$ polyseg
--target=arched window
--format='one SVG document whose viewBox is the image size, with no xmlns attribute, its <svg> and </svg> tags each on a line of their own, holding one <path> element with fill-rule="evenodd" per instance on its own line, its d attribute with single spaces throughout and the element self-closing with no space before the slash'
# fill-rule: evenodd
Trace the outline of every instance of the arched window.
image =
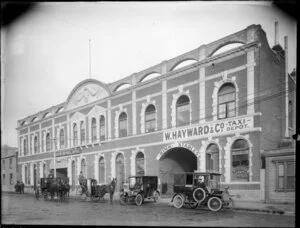
<svg viewBox="0 0 300 228">
<path fill-rule="evenodd" d="M 124 112 L 122 112 L 119 117 L 119 137 L 126 137 L 127 135 L 127 114 Z"/>
<path fill-rule="evenodd" d="M 50 151 L 50 145 L 51 147 L 50 138 L 50 133 L 47 133 L 46 136 L 46 151 Z"/>
<path fill-rule="evenodd" d="M 81 170 L 84 177 L 87 178 L 87 174 L 86 163 L 85 159 L 82 159 L 81 162 Z"/>
<path fill-rule="evenodd" d="M 123 184 L 125 180 L 125 171 L 124 162 L 124 158 L 123 154 L 119 153 L 116 158 L 116 177 L 118 181 L 117 180 L 117 184 L 116 189 L 119 190 L 123 187 Z"/>
<path fill-rule="evenodd" d="M 36 135 L 34 138 L 34 153 L 38 153 L 38 139 Z"/>
<path fill-rule="evenodd" d="M 155 131 L 156 125 L 156 111 L 155 106 L 151 104 L 152 105 L 148 105 L 147 109 L 146 107 L 145 116 L 145 132 L 148 133 L 146 132 L 151 132 Z"/>
<path fill-rule="evenodd" d="M 60 131 L 60 148 L 64 148 L 65 146 L 65 140 L 64 131 L 62 128 Z"/>
<path fill-rule="evenodd" d="M 91 125 L 91 130 L 92 142 L 96 142 L 97 141 L 96 126 L 96 119 L 94 118 L 92 118 Z"/>
<path fill-rule="evenodd" d="M 230 83 L 225 83 L 220 89 L 218 93 L 218 118 L 221 119 L 232 117 L 234 117 L 236 114 L 235 99 L 236 101 L 236 94 L 234 85 Z"/>
<path fill-rule="evenodd" d="M 23 147 L 24 155 L 27 155 L 28 154 L 28 150 L 27 141 L 25 138 L 23 142 Z"/>
<path fill-rule="evenodd" d="M 75 122 L 73 125 L 73 145 L 76 146 L 77 146 L 78 142 L 78 136 L 77 125 Z"/>
<path fill-rule="evenodd" d="M 232 166 L 232 174 L 232 178 L 230 178 L 234 181 L 249 181 L 249 147 L 247 142 L 243 139 L 237 139 L 233 144 L 231 148 Z"/>
<path fill-rule="evenodd" d="M 206 170 L 209 171 L 215 171 L 219 172 L 219 150 L 217 145 L 215 144 L 211 144 L 207 147 L 206 152 Z"/>
<path fill-rule="evenodd" d="M 100 141 L 105 141 L 105 118 L 102 114 L 100 117 Z"/>
<path fill-rule="evenodd" d="M 104 183 L 105 181 L 105 177 L 104 179 L 105 175 L 105 165 L 104 158 L 102 157 L 100 157 L 99 162 L 99 183 Z"/>
<path fill-rule="evenodd" d="M 86 143 L 85 142 L 85 128 L 84 121 L 81 121 L 80 128 L 81 143 L 82 144 Z"/>
<path fill-rule="evenodd" d="M 176 103 L 176 126 L 179 126 L 186 125 L 190 124 L 190 101 L 188 96 L 184 95 L 180 96 Z"/>
<path fill-rule="evenodd" d="M 138 152 L 138 154 L 136 156 L 136 175 L 145 175 L 144 162 L 144 154 L 142 152 Z"/>
</svg>

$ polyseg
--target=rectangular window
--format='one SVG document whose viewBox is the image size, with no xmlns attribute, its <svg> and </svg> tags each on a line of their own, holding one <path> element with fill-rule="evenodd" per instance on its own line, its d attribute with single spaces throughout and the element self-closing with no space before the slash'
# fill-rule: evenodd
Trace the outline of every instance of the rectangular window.
<svg viewBox="0 0 300 228">
<path fill-rule="evenodd" d="M 4 186 L 5 184 L 5 174 L 3 174 L 2 182 L 3 180 L 2 184 L 3 183 Z"/>
<path fill-rule="evenodd" d="M 276 180 L 277 180 L 276 186 L 276 190 L 279 191 L 295 191 L 295 162 L 293 161 L 279 161 L 281 162 L 276 162 L 276 170 L 277 176 Z"/>
<path fill-rule="evenodd" d="M 9 168 L 12 169 L 12 158 L 9 158 Z"/>
<path fill-rule="evenodd" d="M 13 185 L 13 174 L 11 172 L 10 177 L 10 185 Z"/>
</svg>

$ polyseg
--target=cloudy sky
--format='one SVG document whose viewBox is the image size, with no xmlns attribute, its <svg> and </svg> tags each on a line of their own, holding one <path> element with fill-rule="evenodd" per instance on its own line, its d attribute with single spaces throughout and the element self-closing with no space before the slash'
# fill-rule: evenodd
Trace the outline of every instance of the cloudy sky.
<svg viewBox="0 0 300 228">
<path fill-rule="evenodd" d="M 191 50 L 241 30 L 252 24 L 260 24 L 266 32 L 270 47 L 274 45 L 274 22 L 279 21 L 279 43 L 284 47 L 284 36 L 288 36 L 289 42 L 289 72 L 296 66 L 296 21 L 292 18 L 271 5 L 271 2 L 189 2 L 86 2 L 64 3 L 39 3 L 32 11 L 21 17 L 7 28 L 1 28 L 2 69 L 1 76 L 2 89 L 1 142 L 12 146 L 17 146 L 17 134 L 16 129 L 18 120 L 65 101 L 71 91 L 80 81 L 89 78 L 89 38 L 91 42 L 91 77 L 106 83 L 110 83 Z"/>
</svg>

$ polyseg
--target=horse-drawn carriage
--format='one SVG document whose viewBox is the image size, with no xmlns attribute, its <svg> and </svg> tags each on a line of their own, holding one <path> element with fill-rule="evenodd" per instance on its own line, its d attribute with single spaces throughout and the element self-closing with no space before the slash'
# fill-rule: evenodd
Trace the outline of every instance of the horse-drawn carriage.
<svg viewBox="0 0 300 228">
<path fill-rule="evenodd" d="M 40 181 L 40 191 L 44 199 L 44 200 L 48 200 L 50 197 L 52 200 L 56 197 L 55 196 L 60 200 L 68 200 L 69 198 L 70 187 L 68 178 L 64 178 L 58 177 L 56 178 L 41 178 Z M 39 188 L 37 188 L 37 191 L 39 191 Z"/>
<path fill-rule="evenodd" d="M 155 202 L 159 200 L 160 194 L 158 188 L 158 177 L 156 176 L 132 176 L 130 177 L 129 178 L 129 184 L 128 189 L 122 189 L 121 191 L 120 198 L 120 202 L 121 204 L 134 203 L 139 206 L 142 205 L 145 199 L 153 199 L 154 201 Z"/>
<path fill-rule="evenodd" d="M 220 173 L 214 172 L 188 172 L 182 173 L 174 174 L 174 184 L 173 186 L 174 194 L 171 201 L 176 208 L 180 208 L 184 206 L 194 209 L 200 206 L 206 206 L 212 211 L 219 211 L 223 207 L 233 207 L 233 202 L 227 188 L 223 191 L 220 190 Z"/>
<path fill-rule="evenodd" d="M 113 178 L 110 184 L 106 185 L 106 184 L 101 185 L 97 185 L 97 180 L 95 179 L 91 179 L 91 194 L 90 194 L 92 201 L 99 201 L 100 199 L 104 200 L 104 195 L 107 193 L 109 193 L 110 197 L 110 201 L 112 202 L 113 196 L 115 190 L 116 184 L 116 178 Z"/>
</svg>

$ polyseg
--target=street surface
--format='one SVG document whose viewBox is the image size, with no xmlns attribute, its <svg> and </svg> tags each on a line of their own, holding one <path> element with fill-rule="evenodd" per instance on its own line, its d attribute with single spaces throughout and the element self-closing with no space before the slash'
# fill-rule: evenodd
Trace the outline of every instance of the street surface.
<svg viewBox="0 0 300 228">
<path fill-rule="evenodd" d="M 109 225 L 152 226 L 220 226 L 231 227 L 236 226 L 255 227 L 295 227 L 295 217 L 291 216 L 264 214 L 242 212 L 226 210 L 222 210 L 218 212 L 212 212 L 205 209 L 184 209 L 186 208 L 177 209 L 165 203 L 146 203 L 139 207 L 134 205 L 128 205 L 124 206 L 120 205 L 118 201 L 109 202 L 108 195 L 104 196 L 107 200 L 103 202 L 82 201 L 71 198 L 68 202 L 46 201 L 42 198 L 38 200 L 32 195 L 27 194 L 23 195 L 12 193 L 2 193 L 2 209 L 1 214 L 2 220 L 1 224 L 13 224 L 74 225 Z"/>
</svg>

